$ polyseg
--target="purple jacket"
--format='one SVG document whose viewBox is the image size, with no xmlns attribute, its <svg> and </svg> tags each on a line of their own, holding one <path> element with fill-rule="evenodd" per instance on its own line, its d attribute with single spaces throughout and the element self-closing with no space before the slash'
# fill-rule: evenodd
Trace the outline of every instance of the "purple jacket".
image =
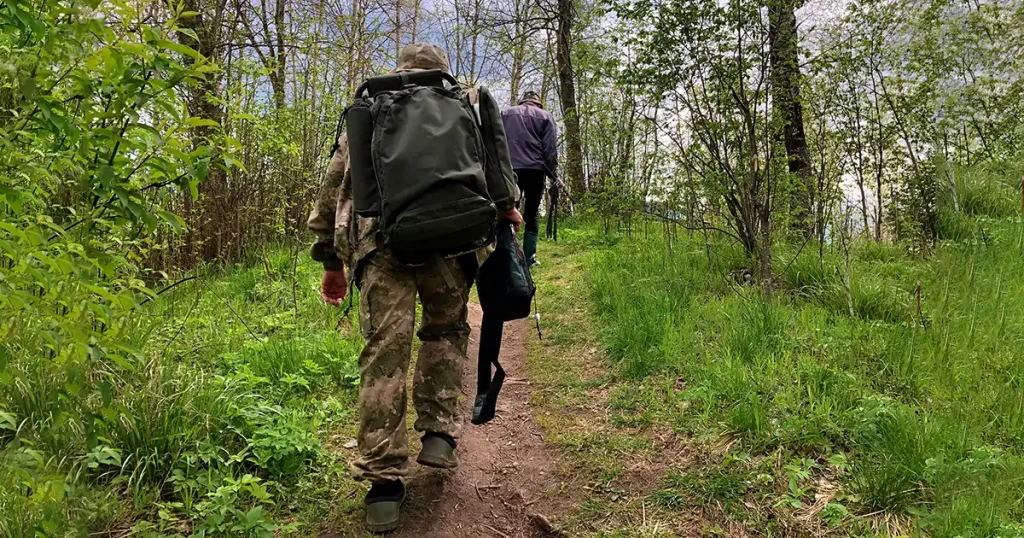
<svg viewBox="0 0 1024 538">
<path fill-rule="evenodd" d="M 502 119 L 508 143 L 511 161 L 513 169 L 542 170 L 548 169 L 550 174 L 554 173 L 557 167 L 557 128 L 553 114 L 545 111 L 537 101 L 527 101 L 502 111 Z"/>
</svg>

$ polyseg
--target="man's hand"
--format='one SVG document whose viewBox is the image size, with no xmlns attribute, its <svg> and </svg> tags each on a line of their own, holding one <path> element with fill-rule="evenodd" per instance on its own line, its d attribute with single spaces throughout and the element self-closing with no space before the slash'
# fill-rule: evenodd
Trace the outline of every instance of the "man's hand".
<svg viewBox="0 0 1024 538">
<path fill-rule="evenodd" d="M 499 220 L 505 220 L 513 223 L 515 230 L 518 231 L 523 223 L 523 218 L 518 209 L 517 208 L 513 208 L 506 212 L 499 212 Z"/>
<path fill-rule="evenodd" d="M 347 290 L 348 285 L 344 269 L 337 271 L 332 271 L 324 270 L 321 285 L 321 295 L 325 302 L 335 306 L 340 307 L 347 294 Z"/>
</svg>

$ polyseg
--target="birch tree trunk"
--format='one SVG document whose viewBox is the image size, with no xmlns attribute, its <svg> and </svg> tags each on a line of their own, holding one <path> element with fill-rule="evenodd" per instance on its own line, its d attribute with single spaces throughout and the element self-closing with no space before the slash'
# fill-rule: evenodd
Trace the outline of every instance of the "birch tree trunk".
<svg viewBox="0 0 1024 538">
<path fill-rule="evenodd" d="M 558 19 L 556 60 L 558 68 L 559 88 L 565 130 L 566 160 L 565 165 L 569 180 L 569 185 L 573 195 L 577 199 L 586 192 L 586 181 L 583 176 L 582 153 L 574 74 L 572 64 L 572 35 L 574 23 L 574 12 L 572 0 L 558 0 Z"/>
</svg>

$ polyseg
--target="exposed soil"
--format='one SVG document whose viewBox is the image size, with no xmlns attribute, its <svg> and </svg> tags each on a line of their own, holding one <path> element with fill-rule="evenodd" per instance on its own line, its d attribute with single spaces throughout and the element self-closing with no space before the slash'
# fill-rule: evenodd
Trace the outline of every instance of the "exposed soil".
<svg viewBox="0 0 1024 538">
<path fill-rule="evenodd" d="M 478 305 L 470 304 L 470 322 L 473 328 L 467 362 L 464 367 L 464 398 L 462 410 L 465 423 L 458 444 L 460 465 L 455 471 L 441 471 L 415 466 L 408 481 L 409 497 L 403 511 L 402 526 L 393 536 L 401 538 L 430 538 L 470 536 L 529 537 L 555 535 L 545 526 L 547 513 L 543 494 L 556 488 L 555 465 L 529 406 L 531 385 L 526 377 L 526 339 L 534 336 L 529 321 L 506 323 L 500 360 L 508 376 L 498 401 L 496 417 L 487 425 L 477 426 L 470 424 L 475 387 L 479 329 L 482 313 Z"/>
</svg>

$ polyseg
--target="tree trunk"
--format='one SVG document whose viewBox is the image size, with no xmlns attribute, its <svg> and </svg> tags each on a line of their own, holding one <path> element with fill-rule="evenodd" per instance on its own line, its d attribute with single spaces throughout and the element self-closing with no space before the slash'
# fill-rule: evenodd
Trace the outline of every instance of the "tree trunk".
<svg viewBox="0 0 1024 538">
<path fill-rule="evenodd" d="M 876 84 L 873 71 L 871 75 L 872 97 L 875 115 L 874 119 L 877 125 L 877 139 L 876 144 L 877 154 L 875 158 L 876 206 L 876 223 L 875 234 L 876 242 L 881 242 L 883 231 L 883 195 L 882 191 L 885 162 L 885 148 L 884 127 Z"/>
<path fill-rule="evenodd" d="M 512 65 L 510 71 L 510 89 L 509 106 L 515 106 L 520 98 L 525 56 L 525 38 L 523 29 L 524 25 L 522 10 L 519 6 L 527 2 L 520 1 L 516 3 L 515 18 L 512 40 Z"/>
<path fill-rule="evenodd" d="M 364 62 L 363 58 L 365 48 L 362 44 L 364 17 L 360 0 L 352 0 L 347 52 L 346 95 L 351 96 L 359 86 Z"/>
<path fill-rule="evenodd" d="M 544 68 L 542 70 L 541 91 L 540 89 L 541 98 L 546 100 L 551 90 L 552 84 L 552 70 L 549 68 L 552 64 L 553 48 L 554 48 L 550 33 L 548 31 L 547 36 L 547 45 L 545 48 Z"/>
<path fill-rule="evenodd" d="M 519 49 L 517 49 L 513 54 L 513 62 L 510 77 L 510 87 L 509 106 L 514 106 L 517 104 L 522 92 L 521 88 L 523 64 L 523 59 Z"/>
<path fill-rule="evenodd" d="M 184 216 L 188 229 L 185 239 L 184 252 L 178 261 L 185 267 L 193 266 L 197 261 L 216 259 L 220 253 L 212 238 L 216 237 L 217 222 L 212 217 L 224 215 L 231 208 L 218 207 L 226 192 L 226 175 L 222 169 L 211 164 L 207 178 L 199 186 L 199 199 L 194 201 L 188 193 L 184 194 Z M 183 11 L 197 13 L 181 20 L 181 27 L 192 32 L 177 32 L 179 42 L 194 49 L 210 61 L 218 61 L 217 50 L 225 4 L 207 5 L 201 0 L 185 0 L 182 6 Z M 215 71 L 206 75 L 188 96 L 187 100 L 190 116 L 211 120 L 220 123 L 225 113 L 220 105 L 220 77 Z M 205 144 L 216 133 L 213 127 L 204 126 L 195 129 L 196 145 Z M 185 54 L 181 59 L 186 64 L 196 61 Z"/>
<path fill-rule="evenodd" d="M 586 182 L 583 176 L 582 153 L 580 134 L 580 124 L 578 114 L 574 76 L 571 55 L 572 34 L 574 22 L 574 13 L 572 0 L 558 0 L 558 19 L 556 60 L 558 68 L 559 90 L 565 129 L 565 140 L 567 151 L 566 168 L 572 193 L 578 199 L 586 190 Z"/>
<path fill-rule="evenodd" d="M 470 32 L 470 36 L 472 41 L 471 46 L 469 73 L 469 80 L 471 85 L 475 86 L 477 82 L 478 64 L 478 44 L 480 28 L 480 24 L 481 5 L 480 0 L 475 0 L 471 27 Z"/>
<path fill-rule="evenodd" d="M 794 0 L 771 0 L 769 4 L 769 35 L 773 107 L 778 137 L 783 141 L 786 152 L 789 172 L 796 175 L 798 181 L 792 196 L 794 227 L 805 236 L 811 236 L 815 229 L 815 190 L 810 154 L 806 138 L 803 120 L 802 101 L 800 95 L 801 76 L 799 66 L 799 52 Z"/>
<path fill-rule="evenodd" d="M 395 25 L 394 30 L 395 52 L 395 58 L 397 62 L 400 55 L 402 47 L 401 33 L 402 31 L 402 18 L 403 0 L 396 0 L 395 5 Z"/>
<path fill-rule="evenodd" d="M 275 59 L 271 75 L 271 80 L 273 88 L 276 110 L 283 110 L 286 105 L 286 90 L 285 92 L 286 68 L 285 31 L 286 25 L 285 17 L 286 11 L 286 0 L 276 0 L 275 5 L 274 21 L 276 38 L 276 44 Z"/>
<path fill-rule="evenodd" d="M 421 13 L 421 0 L 414 0 L 414 8 L 412 22 L 412 26 L 410 42 L 414 43 L 418 42 L 419 26 L 420 19 Z"/>
</svg>

